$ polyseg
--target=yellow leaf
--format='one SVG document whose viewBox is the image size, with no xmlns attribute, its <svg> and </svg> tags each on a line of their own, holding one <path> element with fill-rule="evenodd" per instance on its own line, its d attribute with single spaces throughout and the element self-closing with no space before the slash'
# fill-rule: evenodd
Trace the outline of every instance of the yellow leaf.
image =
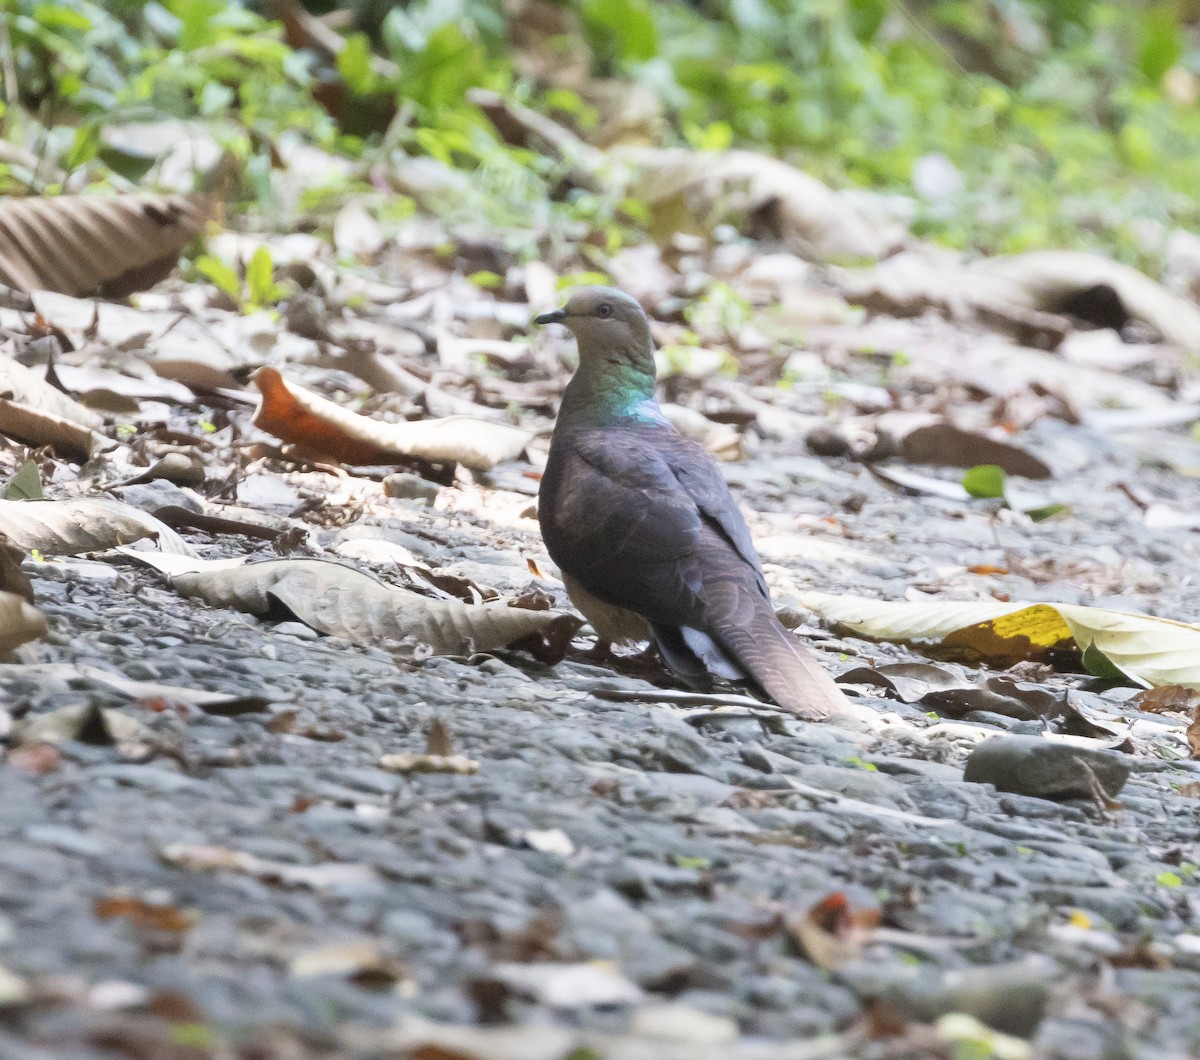
<svg viewBox="0 0 1200 1060">
<path fill-rule="evenodd" d="M 942 601 L 896 602 L 808 593 L 801 596 L 803 604 L 828 619 L 873 639 L 937 644 L 962 650 L 988 662 L 1007 666 L 1021 660 L 1042 658 L 1049 649 L 1074 643 L 1080 651 L 1101 656 L 1134 682 L 1143 686 L 1178 685 L 1200 689 L 1200 627 L 1152 616 L 1068 604 L 983 601 Z"/>
</svg>

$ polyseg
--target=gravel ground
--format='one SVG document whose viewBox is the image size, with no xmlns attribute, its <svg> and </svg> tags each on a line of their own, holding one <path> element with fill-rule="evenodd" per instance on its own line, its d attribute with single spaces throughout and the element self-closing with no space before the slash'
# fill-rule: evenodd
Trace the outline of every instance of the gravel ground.
<svg viewBox="0 0 1200 1060">
<path fill-rule="evenodd" d="M 1105 689 L 1086 677 L 1027 667 L 1019 676 L 1119 727 L 1137 719 L 1121 751 L 1100 754 L 1097 771 L 1132 769 L 1119 795 L 1048 799 L 963 780 L 966 756 L 983 737 L 1037 733 L 1047 726 L 1012 697 L 954 715 L 853 685 L 861 717 L 814 725 L 748 706 L 734 694 L 694 697 L 591 662 L 580 648 L 553 668 L 514 654 L 406 661 L 387 652 L 185 599 L 124 558 L 27 565 L 52 632 L 0 670 L 5 703 L 19 724 L 71 705 L 114 709 L 144 726 L 131 736 L 96 721 L 56 749 L 20 747 L 0 769 L 0 985 L 2 1058 L 397 1057 L 544 1060 L 950 1056 L 1181 1057 L 1200 1051 L 1199 800 L 1185 794 L 1200 765 L 1180 756 L 1181 718 L 1138 714 L 1126 689 Z M 1073 518 L 1039 524 L 888 487 L 859 465 L 768 444 L 728 474 L 747 507 L 781 605 L 805 588 L 899 598 L 910 588 L 1108 604 L 1194 619 L 1195 536 L 1187 529 L 1150 530 L 1116 483 L 1132 478 L 1164 500 L 1188 504 L 1188 481 L 1147 466 L 1146 454 L 1200 457 L 1184 434 L 1109 436 L 1045 419 L 1028 434 L 1030 447 L 1076 469 L 1054 498 L 1072 504 Z M 444 491 L 434 506 L 394 500 L 350 529 L 400 542 L 446 569 L 510 592 L 529 585 L 528 556 L 550 573 L 524 493 L 497 488 Z M 477 773 L 396 773 L 379 767 L 381 756 L 422 750 L 436 718 Z M 835 636 L 805 615 L 804 627 L 838 671 L 923 658 L 906 649 Z M 62 663 L 252 699 L 200 707 L 145 688 L 122 690 Z M 240 550 L 241 542 L 192 534 L 191 543 L 212 553 Z M 1034 787 L 1017 740 L 1003 768 Z M 982 1025 L 943 1016 L 968 1013 L 1009 1037 L 989 1040 Z M 323 530 L 328 545 L 351 531 Z"/>
</svg>

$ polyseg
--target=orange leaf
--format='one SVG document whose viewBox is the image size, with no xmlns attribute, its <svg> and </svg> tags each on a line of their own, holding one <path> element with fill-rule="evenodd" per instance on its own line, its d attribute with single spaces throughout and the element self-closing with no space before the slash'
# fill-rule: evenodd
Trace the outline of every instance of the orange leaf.
<svg viewBox="0 0 1200 1060">
<path fill-rule="evenodd" d="M 285 441 L 347 464 L 385 464 L 411 457 L 439 464 L 460 463 L 475 470 L 488 470 L 500 462 L 519 457 L 532 437 L 526 432 L 506 424 L 464 416 L 454 416 L 411 422 L 386 422 L 358 414 L 286 380 L 274 368 L 262 367 L 252 377 L 263 395 L 252 421 L 261 429 Z"/>
</svg>

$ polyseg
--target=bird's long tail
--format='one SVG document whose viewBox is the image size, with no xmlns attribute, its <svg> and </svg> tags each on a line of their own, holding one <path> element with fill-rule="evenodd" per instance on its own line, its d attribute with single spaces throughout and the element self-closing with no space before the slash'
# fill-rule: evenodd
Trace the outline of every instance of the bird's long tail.
<svg viewBox="0 0 1200 1060">
<path fill-rule="evenodd" d="M 820 663 L 813 650 L 793 635 L 778 621 L 768 599 L 763 598 L 754 605 L 748 621 L 736 623 L 725 622 L 712 631 L 727 654 L 733 657 L 742 670 L 781 707 L 805 718 L 814 719 L 849 710 L 850 705 L 844 694 Z"/>
</svg>

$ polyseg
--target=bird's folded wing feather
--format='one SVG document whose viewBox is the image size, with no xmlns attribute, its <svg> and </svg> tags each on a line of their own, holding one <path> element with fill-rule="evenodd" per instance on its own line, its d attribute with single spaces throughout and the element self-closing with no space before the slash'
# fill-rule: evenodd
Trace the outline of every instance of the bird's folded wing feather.
<svg viewBox="0 0 1200 1060">
<path fill-rule="evenodd" d="M 689 443 L 669 429 L 636 427 L 582 432 L 571 438 L 565 456 L 567 461 L 553 516 L 558 548 L 568 554 L 571 571 L 592 593 L 612 603 L 638 611 L 656 622 L 684 625 L 696 622 L 703 613 L 701 567 L 711 559 L 700 552 L 706 522 L 714 525 L 747 567 L 749 578 L 762 581 L 749 533 L 717 469 L 703 451 L 688 452 Z"/>
</svg>

